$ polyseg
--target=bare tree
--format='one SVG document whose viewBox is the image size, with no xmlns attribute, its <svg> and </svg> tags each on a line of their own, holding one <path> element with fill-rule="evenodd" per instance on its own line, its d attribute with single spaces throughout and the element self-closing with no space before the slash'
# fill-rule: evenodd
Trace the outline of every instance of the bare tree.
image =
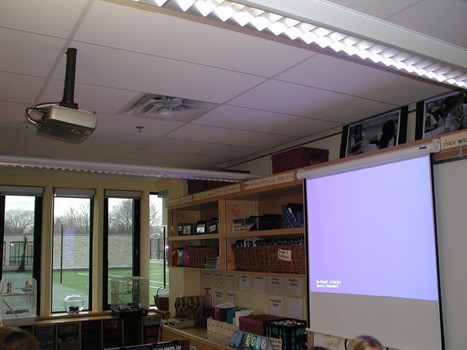
<svg viewBox="0 0 467 350">
<path fill-rule="evenodd" d="M 5 233 L 14 234 L 32 234 L 34 225 L 34 212 L 29 210 L 19 209 L 6 210 L 5 221 Z"/>
<path fill-rule="evenodd" d="M 55 228 L 55 233 L 60 232 L 61 227 L 58 227 L 58 219 L 65 228 L 72 228 L 75 234 L 90 234 L 90 212 L 89 205 L 82 202 L 79 206 L 75 207 L 72 206 L 68 207 L 64 214 L 59 217 L 56 217 Z"/>
<path fill-rule="evenodd" d="M 162 232 L 162 214 L 159 207 L 158 207 L 156 203 L 151 203 L 149 210 L 150 235 L 152 236 L 155 234 L 161 234 Z"/>
<path fill-rule="evenodd" d="M 114 234 L 118 233 L 123 234 L 133 234 L 133 226 L 134 228 L 133 220 L 134 216 L 133 215 L 134 210 L 133 203 L 133 199 L 123 199 L 116 205 L 112 207 L 109 213 L 109 234 Z"/>
<path fill-rule="evenodd" d="M 156 202 L 151 202 L 149 216 L 150 232 L 150 258 L 159 259 L 163 258 L 164 247 L 163 242 L 164 242 L 163 238 L 162 215 L 160 208 Z"/>
</svg>

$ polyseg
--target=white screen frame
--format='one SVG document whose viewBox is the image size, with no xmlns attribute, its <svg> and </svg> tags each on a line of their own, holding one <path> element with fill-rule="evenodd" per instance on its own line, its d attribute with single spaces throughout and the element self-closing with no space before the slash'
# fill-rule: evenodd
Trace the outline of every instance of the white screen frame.
<svg viewBox="0 0 467 350">
<path fill-rule="evenodd" d="M 432 190 L 431 167 L 428 154 L 432 151 L 430 147 L 420 147 L 415 150 L 405 150 L 401 153 L 395 152 L 387 152 L 380 159 L 376 156 L 366 160 L 359 159 L 355 162 L 342 163 L 337 166 L 331 166 L 327 171 L 324 167 L 315 172 L 304 172 L 299 176 L 305 180 L 307 220 L 307 239 L 308 259 L 307 265 L 310 331 L 347 338 L 352 338 L 356 335 L 364 333 L 374 335 L 386 346 L 398 349 L 428 349 L 438 350 L 443 348 L 440 299 L 439 294 L 438 261 L 437 256 L 433 196 Z M 429 172 L 428 181 L 430 202 L 429 207 L 432 214 L 428 227 L 432 227 L 433 250 L 435 266 L 431 266 L 431 273 L 434 278 L 436 293 L 435 297 L 422 297 L 423 300 L 416 300 L 417 296 L 402 296 L 384 295 L 380 297 L 373 296 L 358 292 L 349 292 L 349 294 L 341 294 L 332 290 L 328 293 L 312 290 L 311 286 L 313 282 L 310 271 L 313 271 L 313 253 L 311 248 L 316 241 L 310 231 L 315 228 L 310 223 L 310 204 L 309 181 L 352 171 L 358 171 L 386 165 L 396 161 L 416 159 L 422 157 L 427 159 L 427 168 Z"/>
</svg>

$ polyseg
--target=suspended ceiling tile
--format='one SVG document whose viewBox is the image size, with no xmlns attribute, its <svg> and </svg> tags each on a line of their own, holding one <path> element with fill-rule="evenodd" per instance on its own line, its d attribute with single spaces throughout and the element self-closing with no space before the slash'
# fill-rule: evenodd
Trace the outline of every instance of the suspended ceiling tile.
<svg viewBox="0 0 467 350">
<path fill-rule="evenodd" d="M 149 118 L 142 118 L 123 115 L 113 114 L 97 113 L 97 129 L 103 132 L 121 134 L 125 134 L 144 137 L 144 138 L 153 139 L 164 135 L 183 125 L 182 123 L 169 121 L 153 120 Z"/>
<path fill-rule="evenodd" d="M 0 152 L 4 154 L 9 154 L 15 151 L 13 147 L 18 136 L 24 128 L 23 126 L 17 123 L 6 122 L 2 122 L 0 132 Z"/>
<path fill-rule="evenodd" d="M 271 146 L 287 142 L 292 141 L 294 137 L 290 137 L 281 135 L 275 135 L 238 130 L 198 125 L 186 125 L 167 135 L 166 138 L 171 139 L 175 139 L 195 141 L 204 141 L 207 139 L 214 144 L 235 145 L 240 145 L 250 147 L 271 147 Z"/>
<path fill-rule="evenodd" d="M 31 107 L 28 105 L 23 103 L 9 102 L 4 102 L 0 101 L 1 122 L 24 123 L 26 122 L 25 111 L 27 107 Z M 2 93 L 0 87 L 0 96 Z M 0 133 L 2 131 L 0 126 Z M 1 75 L 0 78 L 1 81 Z"/>
<path fill-rule="evenodd" d="M 76 81 L 122 89 L 188 98 L 209 102 L 222 102 L 264 81 L 264 79 L 256 76 L 189 63 L 137 53 L 77 43 L 79 66 L 76 73 Z M 64 57 L 62 64 L 65 65 Z"/>
<path fill-rule="evenodd" d="M 466 19 L 467 13 L 467 2 L 463 0 L 457 0 L 448 2 L 436 0 L 422 0 L 400 12 L 396 13 L 388 19 L 391 22 L 438 39 L 442 41 L 452 43 L 463 48 L 467 48 L 467 23 Z M 467 61 L 467 53 L 466 55 L 466 63 Z"/>
<path fill-rule="evenodd" d="M 65 42 L 63 39 L 54 38 L 36 34 L 2 28 L 0 26 L 0 41 L 3 48 L 0 52 L 0 71 L 8 71 L 23 74 L 27 74 L 45 77 L 48 76 L 58 56 L 63 54 L 61 50 Z"/>
<path fill-rule="evenodd" d="M 144 146 L 150 139 L 138 136 L 121 134 L 117 135 L 104 133 L 95 133 L 75 148 L 62 152 L 61 150 L 51 151 L 58 157 L 65 155 L 69 152 L 73 153 L 75 158 L 82 160 L 89 160 L 89 154 L 92 154 L 92 157 L 98 159 L 108 157 L 113 159 L 117 159 L 125 156 Z"/>
<path fill-rule="evenodd" d="M 329 127 L 346 124 L 391 110 L 398 106 L 424 99 L 452 90 L 441 85 L 370 68 L 365 64 L 354 64 L 276 41 L 265 40 L 261 35 L 242 35 L 243 29 L 225 29 L 223 24 L 212 26 L 200 19 L 192 21 L 183 19 L 184 15 L 169 16 L 151 11 L 137 9 L 138 4 L 124 1 L 0 0 L 0 40 L 6 49 L 0 51 L 0 153 L 105 162 L 138 164 L 163 162 L 174 167 L 210 167 L 217 162 L 236 163 L 236 158 L 251 157 L 272 147 L 279 148 L 283 145 L 296 144 Z M 62 98 L 67 46 L 78 48 L 75 99 L 81 108 L 98 111 L 97 130 L 79 146 L 38 136 L 34 126 L 25 124 L 24 108 L 40 102 L 58 101 Z M 335 0 L 343 5 L 459 44 L 465 42 L 465 1 L 441 2 L 433 0 L 399 0 L 391 1 Z M 194 125 L 117 115 L 121 108 L 141 93 L 152 93 L 228 104 L 189 122 Z M 139 125 L 145 126 L 140 133 L 135 127 Z M 271 4 L 281 2 L 270 0 Z"/>
<path fill-rule="evenodd" d="M 231 101 L 234 105 L 271 111 L 280 113 L 284 113 L 341 123 L 346 123 L 352 120 L 363 118 L 379 112 L 389 110 L 397 107 L 390 104 L 365 99 L 352 96 L 305 86 L 272 80 Z"/>
<path fill-rule="evenodd" d="M 44 82 L 43 78 L 24 75 L 0 72 L 0 100 L 21 103 L 26 103 L 32 106 L 41 87 Z"/>
<path fill-rule="evenodd" d="M 338 58 L 321 55 L 316 55 L 306 61 L 277 76 L 276 79 L 322 89 L 355 96 L 391 104 L 396 105 L 400 105 L 412 103 L 425 97 L 435 95 L 449 90 L 429 82 L 425 82 L 410 76 L 406 76 L 402 74 L 396 74 L 363 64 L 357 64 Z M 302 74 L 305 70 L 309 74 Z"/>
<path fill-rule="evenodd" d="M 225 156 L 200 155 L 192 154 L 166 152 L 156 149 L 151 154 L 149 164 L 157 166 L 172 167 L 179 167 L 182 163 L 184 169 L 189 168 L 199 168 L 200 166 L 204 168 L 213 168 L 215 165 L 223 162 L 229 158 Z M 123 159 L 128 159 L 134 162 L 139 160 L 144 161 L 147 159 L 147 155 L 139 151 L 131 154 L 131 158 L 127 158 L 123 157 Z M 174 157 L 176 157 L 176 161 Z"/>
<path fill-rule="evenodd" d="M 58 1 L 50 0 L 41 0 L 36 4 L 28 0 L 0 0 L 0 23 L 4 26 L 47 34 L 53 35 L 59 37 L 67 37 L 71 32 L 78 19 L 89 0 Z"/>
<path fill-rule="evenodd" d="M 384 18 L 419 1 L 420 0 L 394 0 L 390 1 L 384 0 L 373 0 L 370 2 L 366 0 L 330 0 L 329 2 L 363 13 L 379 18 Z"/>
<path fill-rule="evenodd" d="M 198 21 L 188 21 L 177 16 L 172 16 L 150 10 L 144 10 L 147 6 L 139 8 L 118 5 L 107 2 L 97 2 L 83 22 L 76 36 L 76 40 L 120 48 L 175 59 L 181 62 L 190 62 L 263 76 L 272 76 L 310 56 L 311 52 L 291 46 L 225 29 L 213 27 Z M 129 22 L 134 24 L 130 26 L 121 25 Z"/>
<path fill-rule="evenodd" d="M 75 83 L 74 96 L 74 102 L 78 104 L 80 109 L 85 109 L 90 111 L 94 111 L 98 113 L 116 113 L 122 109 L 126 104 L 137 96 L 138 92 L 130 90 L 119 89 L 102 86 L 92 85 L 79 83 Z M 41 99 L 45 101 L 56 101 L 58 102 L 62 100 L 64 87 L 64 80 L 59 80 L 53 79 L 48 81 L 47 87 L 45 89 Z"/>
<path fill-rule="evenodd" d="M 174 152 L 178 154 L 184 153 L 211 156 L 220 156 L 234 158 L 243 156 L 246 154 L 252 153 L 260 150 L 260 148 L 250 147 L 243 145 L 228 145 L 216 144 L 209 142 L 209 138 L 204 141 L 175 140 L 162 138 L 152 142 L 137 152 L 141 155 L 145 153 L 148 157 L 155 149 L 162 152 L 166 151 L 167 154 Z"/>
<path fill-rule="evenodd" d="M 217 108 L 196 119 L 193 123 L 198 124 L 229 128 L 240 130 L 244 130 L 297 137 L 303 137 L 308 135 L 312 132 L 323 131 L 335 127 L 339 124 L 322 120 L 318 120 L 290 115 L 254 109 L 224 105 Z"/>
</svg>

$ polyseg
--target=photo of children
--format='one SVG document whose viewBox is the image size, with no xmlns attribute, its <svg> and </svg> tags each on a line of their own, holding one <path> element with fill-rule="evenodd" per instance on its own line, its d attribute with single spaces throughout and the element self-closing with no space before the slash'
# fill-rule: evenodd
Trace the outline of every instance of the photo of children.
<svg viewBox="0 0 467 350">
<path fill-rule="evenodd" d="M 425 138 L 463 129 L 467 128 L 467 91 L 458 91 L 455 92 L 429 99 L 417 104 L 417 138 Z"/>
<path fill-rule="evenodd" d="M 399 138 L 401 123 L 402 110 L 398 109 L 387 113 L 352 124 L 348 125 L 345 153 L 345 157 L 352 155 L 365 153 L 373 150 L 382 149 L 399 144 Z"/>
</svg>

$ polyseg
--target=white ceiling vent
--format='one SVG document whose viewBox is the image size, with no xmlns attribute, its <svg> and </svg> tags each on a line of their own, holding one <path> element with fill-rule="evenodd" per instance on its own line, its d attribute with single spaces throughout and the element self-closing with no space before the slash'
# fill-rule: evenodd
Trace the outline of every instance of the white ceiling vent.
<svg viewBox="0 0 467 350">
<path fill-rule="evenodd" d="M 122 113 L 128 115 L 151 118 L 156 119 L 178 121 L 187 121 L 196 117 L 217 106 L 217 104 L 183 98 L 151 94 L 144 94 L 133 101 L 126 107 L 123 108 Z"/>
</svg>

